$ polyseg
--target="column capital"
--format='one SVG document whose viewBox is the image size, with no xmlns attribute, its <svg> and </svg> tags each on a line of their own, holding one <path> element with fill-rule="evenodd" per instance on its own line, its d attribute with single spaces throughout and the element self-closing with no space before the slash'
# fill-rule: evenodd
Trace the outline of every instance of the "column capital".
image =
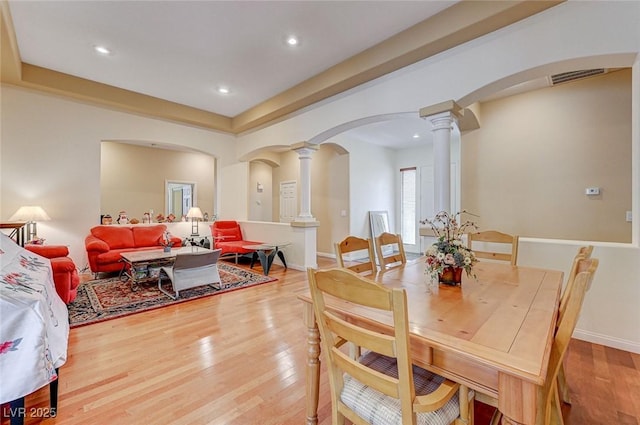
<svg viewBox="0 0 640 425">
<path fill-rule="evenodd" d="M 319 149 L 319 145 L 302 141 L 304 142 L 299 142 L 291 145 L 291 149 L 296 152 L 302 157 L 310 157 L 313 153 Z"/>
<path fill-rule="evenodd" d="M 419 111 L 419 116 L 422 118 L 430 118 L 433 116 L 440 115 L 444 113 L 448 113 L 456 118 L 460 118 L 463 114 L 462 109 L 455 101 L 451 100 L 421 108 Z"/>
</svg>

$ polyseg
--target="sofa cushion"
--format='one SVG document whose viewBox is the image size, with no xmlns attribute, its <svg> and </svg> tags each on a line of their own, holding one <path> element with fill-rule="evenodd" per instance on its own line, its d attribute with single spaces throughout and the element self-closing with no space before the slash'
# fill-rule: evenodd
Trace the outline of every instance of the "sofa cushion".
<svg viewBox="0 0 640 425">
<path fill-rule="evenodd" d="M 155 225 L 153 226 L 135 226 L 132 228 L 133 232 L 133 237 L 135 244 L 135 248 L 144 247 L 149 247 L 153 246 L 156 247 L 160 246 L 160 241 L 163 236 L 163 234 L 166 230 L 166 225 Z"/>
<path fill-rule="evenodd" d="M 238 241 L 242 239 L 241 231 L 239 226 L 232 228 L 215 228 L 214 231 L 215 232 L 214 236 L 222 241 L 226 242 L 233 241 Z"/>
<path fill-rule="evenodd" d="M 130 227 L 122 227 L 110 225 L 101 225 L 91 228 L 91 234 L 107 243 L 111 249 L 131 248 L 135 247 L 133 235 L 132 231 Z"/>
</svg>

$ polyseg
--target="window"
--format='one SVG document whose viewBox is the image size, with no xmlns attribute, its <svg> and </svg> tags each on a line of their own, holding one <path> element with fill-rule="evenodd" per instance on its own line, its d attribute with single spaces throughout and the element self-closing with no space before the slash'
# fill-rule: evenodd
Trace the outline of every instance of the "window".
<svg viewBox="0 0 640 425">
<path fill-rule="evenodd" d="M 416 184 L 417 172 L 415 167 L 410 168 L 405 168 L 400 170 L 401 174 L 401 234 L 403 243 L 411 245 L 416 245 Z"/>
</svg>

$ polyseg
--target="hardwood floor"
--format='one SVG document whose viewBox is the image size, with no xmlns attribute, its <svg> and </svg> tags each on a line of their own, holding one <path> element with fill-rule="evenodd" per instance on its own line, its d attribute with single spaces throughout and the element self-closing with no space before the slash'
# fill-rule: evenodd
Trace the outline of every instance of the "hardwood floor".
<svg viewBox="0 0 640 425">
<path fill-rule="evenodd" d="M 302 307 L 295 294 L 306 287 L 306 273 L 274 265 L 271 274 L 279 281 L 251 288 L 218 295 L 71 330 L 67 362 L 60 370 L 59 412 L 57 418 L 45 419 L 27 416 L 26 424 L 229 424 L 304 424 L 306 333 L 301 317 Z M 565 408 L 565 425 L 640 425 L 640 355 L 574 340 L 569 347 L 566 370 L 574 404 Z M 320 425 L 331 424 L 328 380 L 323 368 L 319 414 Z M 48 388 L 26 397 L 27 412 L 48 406 Z M 492 411 L 478 405 L 476 424 L 485 425 Z M 332 259 L 318 258 L 320 268 L 336 264 Z"/>
</svg>

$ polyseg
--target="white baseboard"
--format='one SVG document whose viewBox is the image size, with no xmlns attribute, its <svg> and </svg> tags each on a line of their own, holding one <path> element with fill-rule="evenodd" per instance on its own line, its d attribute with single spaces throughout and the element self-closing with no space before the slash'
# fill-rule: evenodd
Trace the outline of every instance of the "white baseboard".
<svg viewBox="0 0 640 425">
<path fill-rule="evenodd" d="M 317 256 L 331 258 L 335 259 L 336 258 L 335 253 L 329 253 L 317 252 Z"/>
<path fill-rule="evenodd" d="M 576 329 L 573 334 L 573 338 L 618 349 L 635 353 L 640 354 L 640 343 L 636 342 L 613 337 L 605 335 L 587 331 Z"/>
</svg>

